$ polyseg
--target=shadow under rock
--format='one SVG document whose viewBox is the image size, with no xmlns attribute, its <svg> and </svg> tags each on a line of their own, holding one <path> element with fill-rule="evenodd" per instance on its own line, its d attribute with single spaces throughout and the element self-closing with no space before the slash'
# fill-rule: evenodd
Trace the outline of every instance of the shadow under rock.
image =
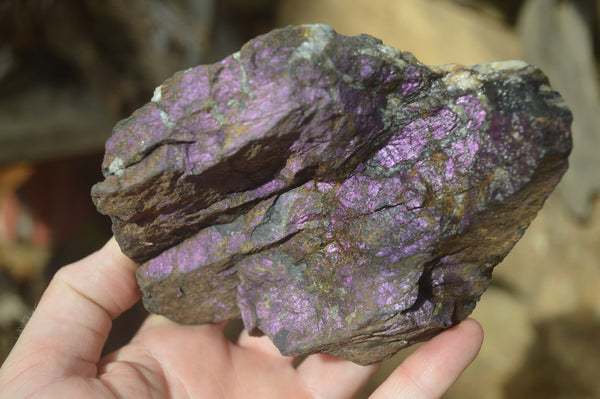
<svg viewBox="0 0 600 399">
<path fill-rule="evenodd" d="M 585 313 L 568 315 L 542 322 L 536 325 L 537 336 L 522 365 L 506 383 L 504 397 L 516 399 L 523 398 L 531 399 L 576 398 L 600 398 L 600 329 L 600 318 L 590 312 Z"/>
</svg>

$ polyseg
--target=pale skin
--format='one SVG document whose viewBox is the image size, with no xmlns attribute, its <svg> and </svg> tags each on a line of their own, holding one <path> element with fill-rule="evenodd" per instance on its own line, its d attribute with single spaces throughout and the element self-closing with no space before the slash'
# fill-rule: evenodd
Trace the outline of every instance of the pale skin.
<svg viewBox="0 0 600 399">
<path fill-rule="evenodd" d="M 189 398 L 349 398 L 356 394 L 376 370 L 379 365 L 361 366 L 326 355 L 319 354 L 310 356 L 296 368 L 294 358 L 281 356 L 267 337 L 255 338 L 243 333 L 235 344 L 223 337 L 223 323 L 194 326 L 177 325 L 160 316 L 150 315 L 128 345 L 101 359 L 101 353 L 114 319 L 137 302 L 141 296 L 134 275 L 137 265 L 121 253 L 115 241 L 111 239 L 102 249 L 75 263 L 62 268 L 54 277 L 13 349 L 0 370 L 0 398 Z M 479 352 L 483 337 L 482 329 L 476 321 L 469 319 L 425 343 L 402 363 L 372 395 L 373 399 L 396 398 L 439 398 L 458 378 Z"/>
</svg>

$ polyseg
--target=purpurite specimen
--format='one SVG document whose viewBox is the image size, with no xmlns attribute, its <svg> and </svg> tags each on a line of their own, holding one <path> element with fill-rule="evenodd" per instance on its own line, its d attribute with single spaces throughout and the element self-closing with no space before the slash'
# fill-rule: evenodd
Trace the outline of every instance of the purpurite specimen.
<svg viewBox="0 0 600 399">
<path fill-rule="evenodd" d="M 493 267 L 501 261 L 520 237 L 566 169 L 571 146 L 569 110 L 539 69 L 521 62 L 496 63 L 464 67 L 453 65 L 426 67 L 411 54 L 390 48 L 368 35 L 345 37 L 320 24 L 280 29 L 248 42 L 240 51 L 213 65 L 195 67 L 178 73 L 156 89 L 152 101 L 118 124 L 107 144 L 103 170 L 106 179 L 92 188 L 97 209 L 112 217 L 114 233 L 124 252 L 139 263 L 138 278 L 146 308 L 181 323 L 206 323 L 241 317 L 251 334 L 266 333 L 284 355 L 326 352 L 364 365 L 385 359 L 404 347 L 429 338 L 467 317 L 489 284 Z"/>
</svg>

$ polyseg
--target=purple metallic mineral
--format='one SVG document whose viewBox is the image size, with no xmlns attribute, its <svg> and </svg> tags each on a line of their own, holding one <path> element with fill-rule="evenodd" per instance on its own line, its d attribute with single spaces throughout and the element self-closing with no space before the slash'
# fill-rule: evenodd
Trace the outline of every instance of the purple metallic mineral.
<svg viewBox="0 0 600 399">
<path fill-rule="evenodd" d="M 517 242 L 566 169 L 571 146 L 569 110 L 539 69 L 517 61 L 464 67 L 453 65 L 426 67 L 409 54 L 390 48 L 371 36 L 345 37 L 320 24 L 277 30 L 248 42 L 240 51 L 215 64 L 181 71 L 156 89 L 152 101 L 118 124 L 107 144 L 103 170 L 106 179 L 93 188 L 93 198 L 99 210 L 112 217 L 114 233 L 124 252 L 139 263 L 138 278 L 146 308 L 182 323 L 207 323 L 242 317 L 248 332 L 268 335 L 284 355 L 324 352 L 366 365 L 386 358 L 404 347 L 429 338 L 466 318 L 490 282 L 492 270 Z"/>
</svg>

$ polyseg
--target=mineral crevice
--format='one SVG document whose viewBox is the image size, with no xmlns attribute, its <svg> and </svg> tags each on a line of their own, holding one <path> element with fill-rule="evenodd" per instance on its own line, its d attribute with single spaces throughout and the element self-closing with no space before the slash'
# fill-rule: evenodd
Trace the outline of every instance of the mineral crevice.
<svg viewBox="0 0 600 399">
<path fill-rule="evenodd" d="M 220 62 L 179 72 L 156 89 L 152 101 L 118 124 L 107 144 L 103 168 L 105 180 L 93 187 L 92 195 L 98 210 L 112 217 L 114 233 L 124 253 L 141 264 L 137 277 L 147 309 L 182 323 L 207 323 L 241 317 L 250 333 L 266 333 L 283 354 L 291 355 L 325 352 L 363 364 L 384 360 L 402 348 L 431 337 L 467 317 L 490 282 L 492 268 L 503 259 L 523 233 L 565 171 L 571 146 L 571 113 L 540 70 L 517 60 L 466 67 L 455 65 L 428 67 L 418 62 L 412 54 L 392 49 L 369 35 L 344 37 L 323 24 L 284 28 L 253 39 L 238 52 Z"/>
</svg>

